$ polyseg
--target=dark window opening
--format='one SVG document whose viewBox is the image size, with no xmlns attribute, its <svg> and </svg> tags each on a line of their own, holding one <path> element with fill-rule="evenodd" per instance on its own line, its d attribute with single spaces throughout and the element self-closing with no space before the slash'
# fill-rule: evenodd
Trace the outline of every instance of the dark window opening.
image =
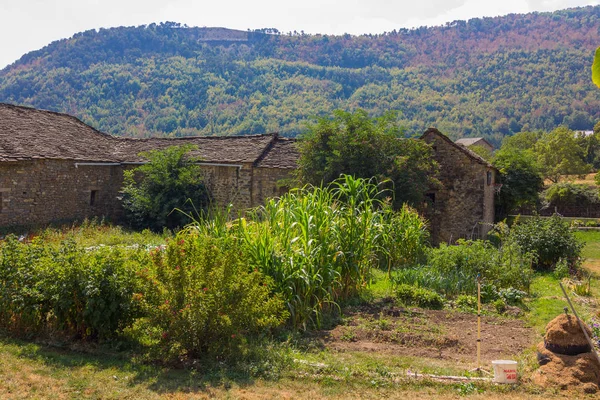
<svg viewBox="0 0 600 400">
<path fill-rule="evenodd" d="M 489 187 L 492 183 L 492 173 L 491 171 L 487 171 L 487 184 Z"/>
<path fill-rule="evenodd" d="M 435 193 L 426 193 L 425 196 L 427 203 L 432 204 L 430 205 L 435 205 Z"/>
<path fill-rule="evenodd" d="M 96 202 L 97 192 L 97 190 L 91 190 L 90 195 L 90 206 L 94 206 Z"/>
<path fill-rule="evenodd" d="M 3 195 L 1 191 L 0 193 L 0 212 L 4 211 L 3 210 Z"/>
</svg>

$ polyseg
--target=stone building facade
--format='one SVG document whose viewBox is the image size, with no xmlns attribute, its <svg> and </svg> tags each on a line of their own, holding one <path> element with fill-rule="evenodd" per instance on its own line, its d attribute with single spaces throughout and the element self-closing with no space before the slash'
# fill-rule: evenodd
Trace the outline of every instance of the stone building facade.
<svg viewBox="0 0 600 400">
<path fill-rule="evenodd" d="M 441 188 L 430 191 L 427 195 L 430 200 L 425 210 L 425 214 L 430 222 L 432 241 L 436 244 L 444 242 L 453 244 L 457 239 L 464 238 L 471 239 L 484 238 L 492 227 L 495 215 L 494 211 L 495 185 L 497 171 L 495 167 L 479 156 L 465 147 L 455 143 L 435 129 L 430 128 L 422 135 L 422 139 L 432 146 L 435 158 L 440 166 L 440 172 L 438 178 L 442 184 Z"/>
<path fill-rule="evenodd" d="M 242 210 L 262 204 L 266 198 L 280 193 L 286 189 L 277 186 L 279 181 L 290 176 L 296 166 L 297 153 L 292 140 L 279 138 L 277 134 L 224 137 L 202 137 L 167 139 L 162 138 L 136 139 L 114 137 L 100 132 L 69 115 L 0 103 L 0 226 L 44 225 L 53 222 L 80 220 L 93 217 L 106 217 L 117 222 L 123 216 L 119 195 L 123 180 L 123 171 L 146 162 L 141 153 L 177 145 L 193 145 L 192 156 L 199 158 L 206 183 L 217 204 L 233 204 L 234 208 Z"/>
<path fill-rule="evenodd" d="M 232 204 L 238 211 L 263 204 L 267 198 L 280 195 L 288 189 L 283 182 L 292 177 L 299 156 L 295 140 L 282 138 L 276 134 L 243 136 L 133 139 L 115 137 L 100 132 L 69 115 L 0 103 L 0 227 L 23 225 L 43 225 L 51 222 L 79 220 L 94 217 L 105 217 L 117 221 L 123 216 L 119 194 L 123 181 L 123 171 L 146 162 L 142 152 L 161 149 L 176 145 L 194 145 L 191 155 L 199 158 L 206 182 L 216 203 L 221 205 Z M 494 206 L 495 168 L 480 157 L 463 146 L 456 144 L 435 129 L 429 129 L 421 138 L 433 146 L 435 159 L 439 162 L 441 187 L 427 193 L 430 201 L 423 210 L 430 223 L 434 243 L 453 242 L 460 238 L 476 238 L 485 236 L 494 220 Z"/>
</svg>

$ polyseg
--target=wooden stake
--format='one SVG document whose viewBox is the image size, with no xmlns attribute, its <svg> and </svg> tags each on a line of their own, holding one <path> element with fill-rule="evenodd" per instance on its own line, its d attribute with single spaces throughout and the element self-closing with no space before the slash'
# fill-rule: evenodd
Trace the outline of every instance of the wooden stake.
<svg viewBox="0 0 600 400">
<path fill-rule="evenodd" d="M 480 361 L 481 345 L 481 289 L 481 278 L 479 273 L 477 279 L 477 296 L 478 302 L 477 325 L 477 370 L 481 369 Z"/>
<path fill-rule="evenodd" d="M 581 328 L 588 343 L 591 347 L 591 350 L 599 364 L 600 366 L 600 359 L 596 351 L 593 343 L 587 333 L 583 323 L 579 317 L 572 304 L 569 297 L 562 284 L 562 282 L 559 282 L 560 287 L 569 305 L 579 324 L 580 328 Z"/>
</svg>

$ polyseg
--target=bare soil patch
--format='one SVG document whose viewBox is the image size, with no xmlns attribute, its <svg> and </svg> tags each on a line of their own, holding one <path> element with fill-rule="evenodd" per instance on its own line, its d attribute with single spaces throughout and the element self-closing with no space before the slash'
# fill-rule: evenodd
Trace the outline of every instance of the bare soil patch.
<svg viewBox="0 0 600 400">
<path fill-rule="evenodd" d="M 360 351 L 386 353 L 392 353 L 396 355 L 444 359 L 466 362 L 475 360 L 477 341 L 477 318 L 476 314 L 452 310 L 428 310 L 416 308 L 403 308 L 384 303 L 381 304 L 349 308 L 345 310 L 345 323 L 332 329 L 319 332 L 319 338 L 324 346 L 330 349 L 340 351 Z M 482 361 L 487 363 L 491 360 L 514 357 L 538 341 L 540 337 L 532 328 L 526 327 L 522 320 L 495 316 L 482 316 L 481 327 L 481 353 Z"/>
</svg>

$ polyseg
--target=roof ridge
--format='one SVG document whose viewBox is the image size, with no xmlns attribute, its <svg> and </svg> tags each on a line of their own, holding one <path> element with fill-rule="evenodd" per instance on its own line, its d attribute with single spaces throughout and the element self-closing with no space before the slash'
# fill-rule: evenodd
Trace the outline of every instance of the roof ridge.
<svg viewBox="0 0 600 400">
<path fill-rule="evenodd" d="M 437 129 L 430 126 L 421 136 L 422 140 L 428 133 L 433 133 L 440 137 L 447 142 L 456 148 L 475 161 L 486 166 L 493 168 L 497 170 L 495 166 L 480 156 L 466 147 L 462 145 L 458 144 L 454 142 L 449 138 Z"/>
<path fill-rule="evenodd" d="M 89 128 L 95 133 L 100 135 L 106 138 L 112 139 L 117 138 L 110 134 L 103 132 L 84 122 L 77 117 L 69 114 L 49 110 L 41 109 L 30 106 L 26 106 L 0 102 L 0 107 L 12 108 L 17 109 L 25 110 L 30 113 L 31 111 L 56 115 L 62 117 L 66 117 L 69 119 L 73 120 L 77 123 Z"/>
</svg>

